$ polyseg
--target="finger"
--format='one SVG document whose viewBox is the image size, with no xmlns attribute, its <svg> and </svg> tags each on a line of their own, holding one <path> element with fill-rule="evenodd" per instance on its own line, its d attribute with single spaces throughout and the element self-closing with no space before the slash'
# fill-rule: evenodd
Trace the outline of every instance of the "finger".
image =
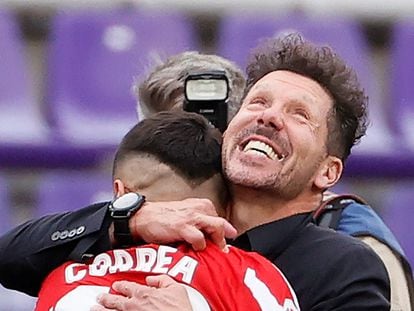
<svg viewBox="0 0 414 311">
<path fill-rule="evenodd" d="M 223 250 L 226 248 L 226 243 L 225 238 L 226 230 L 228 230 L 232 237 L 235 230 L 225 219 L 217 217 L 212 217 L 203 215 L 199 215 L 197 222 L 195 226 L 207 234 L 210 240 L 217 245 Z M 236 233 L 237 235 L 237 230 Z"/>
<path fill-rule="evenodd" d="M 134 282 L 126 281 L 116 281 L 112 284 L 112 288 L 119 294 L 130 298 L 137 295 L 140 292 L 144 291 L 149 288 L 145 285 L 142 285 Z"/>
<path fill-rule="evenodd" d="M 233 238 L 237 237 L 237 232 L 236 228 L 225 219 L 221 217 L 219 217 L 207 216 L 202 214 L 198 214 L 195 220 L 196 227 L 202 230 L 207 231 L 207 229 L 209 233 L 211 233 L 215 231 L 224 231 L 223 236 L 224 236 L 228 238 Z"/>
<path fill-rule="evenodd" d="M 165 288 L 172 285 L 177 283 L 175 280 L 170 277 L 166 275 L 155 275 L 151 276 L 147 276 L 146 279 L 146 284 L 149 286 L 157 288 Z"/>
<path fill-rule="evenodd" d="M 184 241 L 190 244 L 195 251 L 200 251 L 205 249 L 206 245 L 206 239 L 204 235 L 199 229 L 194 226 L 190 225 L 186 225 L 181 229 L 180 234 Z"/>
<path fill-rule="evenodd" d="M 215 226 L 206 228 L 205 231 L 211 241 L 215 244 L 222 250 L 224 250 L 226 246 L 226 241 L 224 235 L 224 225 L 222 225 L 220 229 L 220 226 L 216 227 Z"/>
<path fill-rule="evenodd" d="M 233 239 L 237 237 L 238 235 L 237 229 L 231 224 L 226 220 L 224 222 L 224 227 L 225 237 L 228 238 Z"/>
<path fill-rule="evenodd" d="M 102 306 L 108 308 L 117 310 L 118 309 L 122 310 L 122 307 L 125 302 L 129 299 L 123 296 L 110 294 L 103 293 L 105 294 L 100 294 L 97 298 L 97 302 Z"/>
</svg>

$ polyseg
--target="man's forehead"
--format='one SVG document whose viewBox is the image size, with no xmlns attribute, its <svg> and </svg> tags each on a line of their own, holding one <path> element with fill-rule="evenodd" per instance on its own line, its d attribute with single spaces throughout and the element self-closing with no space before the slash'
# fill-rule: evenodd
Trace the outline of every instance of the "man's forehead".
<svg viewBox="0 0 414 311">
<path fill-rule="evenodd" d="M 310 100 L 316 97 L 321 97 L 330 98 L 330 96 L 323 87 L 316 81 L 308 77 L 290 71 L 284 70 L 277 70 L 279 71 L 274 71 L 267 74 L 255 83 L 249 93 L 254 92 L 258 92 L 262 91 L 274 93 L 275 92 L 290 90 L 302 90 L 301 95 L 308 97 L 305 99 Z"/>
</svg>

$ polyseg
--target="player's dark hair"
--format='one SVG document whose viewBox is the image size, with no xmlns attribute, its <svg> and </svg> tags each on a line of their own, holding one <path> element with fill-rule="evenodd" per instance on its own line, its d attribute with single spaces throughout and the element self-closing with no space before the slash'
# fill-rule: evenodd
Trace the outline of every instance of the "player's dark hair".
<svg viewBox="0 0 414 311">
<path fill-rule="evenodd" d="M 116 153 L 114 162 L 113 171 L 114 177 L 120 162 L 129 157 L 138 154 L 149 154 L 155 157 L 161 162 L 171 167 L 176 173 L 193 182 L 201 183 L 216 174 L 221 172 L 221 133 L 216 129 L 212 127 L 204 117 L 198 114 L 181 111 L 164 111 L 156 114 L 140 122 L 131 129 L 124 137 Z"/>
</svg>

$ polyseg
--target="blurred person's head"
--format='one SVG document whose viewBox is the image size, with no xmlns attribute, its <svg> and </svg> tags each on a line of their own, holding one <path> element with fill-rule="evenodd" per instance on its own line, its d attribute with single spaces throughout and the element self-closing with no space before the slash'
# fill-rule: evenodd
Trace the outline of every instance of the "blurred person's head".
<svg viewBox="0 0 414 311">
<path fill-rule="evenodd" d="M 206 119 L 198 114 L 181 111 L 167 111 L 155 114 L 140 122 L 131 129 L 124 137 L 116 153 L 113 168 L 114 191 L 117 196 L 133 191 L 145 195 L 148 201 L 169 201 L 180 200 L 192 197 L 207 198 L 213 202 L 219 211 L 223 211 L 227 202 L 227 193 L 221 173 L 221 133 L 216 129 L 211 127 Z"/>
<path fill-rule="evenodd" d="M 140 118 L 146 118 L 152 114 L 157 112 L 174 109 L 183 109 L 184 98 L 184 82 L 188 74 L 197 72 L 221 70 L 225 72 L 229 82 L 228 119 L 230 121 L 239 109 L 245 86 L 245 79 L 243 73 L 237 65 L 226 59 L 216 55 L 201 54 L 197 52 L 192 51 L 190 52 L 185 52 L 170 57 L 156 66 L 144 81 L 135 83 L 134 91 L 137 95 L 138 99 L 137 111 Z"/>
<path fill-rule="evenodd" d="M 334 185 L 342 174 L 343 162 L 349 154 L 351 148 L 365 132 L 367 121 L 366 112 L 367 98 L 357 79 L 355 72 L 327 46 L 321 46 L 305 41 L 299 34 L 291 34 L 287 36 L 270 39 L 254 50 L 247 68 L 247 86 L 245 96 L 239 111 L 230 123 L 224 136 L 223 149 L 223 163 L 225 175 L 233 184 L 277 193 L 281 197 L 288 200 L 296 197 L 304 193 L 320 195 L 322 191 Z"/>
</svg>

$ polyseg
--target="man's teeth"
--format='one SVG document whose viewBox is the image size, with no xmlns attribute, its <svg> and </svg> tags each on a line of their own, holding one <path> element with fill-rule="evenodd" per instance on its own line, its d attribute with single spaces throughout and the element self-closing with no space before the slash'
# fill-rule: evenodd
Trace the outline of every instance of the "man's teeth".
<svg viewBox="0 0 414 311">
<path fill-rule="evenodd" d="M 256 151 L 262 153 L 266 155 L 271 159 L 274 160 L 279 159 L 277 160 L 281 161 L 286 157 L 283 155 L 279 155 L 274 151 L 272 147 L 263 142 L 254 140 L 250 140 L 246 145 L 243 150 L 244 151 L 249 151 L 251 150 Z"/>
</svg>

